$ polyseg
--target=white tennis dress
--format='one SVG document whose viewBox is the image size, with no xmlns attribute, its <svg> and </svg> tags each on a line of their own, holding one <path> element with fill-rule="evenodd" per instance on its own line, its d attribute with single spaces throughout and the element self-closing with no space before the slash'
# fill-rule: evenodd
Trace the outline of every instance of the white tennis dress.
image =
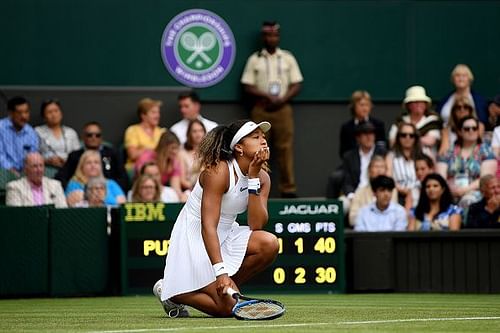
<svg viewBox="0 0 500 333">
<path fill-rule="evenodd" d="M 201 202 L 203 190 L 198 180 L 195 186 L 177 219 L 171 235 L 164 273 L 161 298 L 165 300 L 177 295 L 197 290 L 204 287 L 213 282 L 216 278 L 202 238 L 201 229 Z M 230 180 L 229 189 L 223 196 L 221 206 L 220 220 L 217 229 L 221 250 L 222 257 L 230 276 L 237 272 L 243 261 L 251 231 L 248 226 L 241 226 L 235 221 L 238 214 L 242 213 L 247 209 L 248 201 L 248 177 L 243 175 L 236 161 L 228 161 Z M 238 181 L 234 178 L 237 173 Z"/>
</svg>

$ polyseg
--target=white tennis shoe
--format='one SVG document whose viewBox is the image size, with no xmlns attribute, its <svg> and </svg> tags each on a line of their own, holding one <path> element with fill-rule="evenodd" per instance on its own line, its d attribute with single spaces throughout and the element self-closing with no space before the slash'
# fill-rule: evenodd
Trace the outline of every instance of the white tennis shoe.
<svg viewBox="0 0 500 333">
<path fill-rule="evenodd" d="M 173 318 L 180 317 L 178 318 L 185 317 L 189 317 L 189 313 L 185 306 L 181 304 L 177 304 L 167 299 L 163 301 L 161 299 L 162 287 L 163 279 L 159 279 L 153 287 L 153 293 L 162 305 L 162 306 L 168 317 Z"/>
</svg>

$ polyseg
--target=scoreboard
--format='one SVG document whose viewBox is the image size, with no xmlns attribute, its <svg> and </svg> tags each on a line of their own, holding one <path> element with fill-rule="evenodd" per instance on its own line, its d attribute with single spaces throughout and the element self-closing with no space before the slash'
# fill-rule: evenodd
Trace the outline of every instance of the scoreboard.
<svg viewBox="0 0 500 333">
<path fill-rule="evenodd" d="M 335 200 L 288 200 L 272 199 L 268 201 L 269 221 L 265 229 L 276 235 L 279 242 L 279 253 L 275 262 L 267 269 L 256 276 L 243 287 L 245 291 L 267 292 L 280 291 L 295 291 L 310 292 L 319 291 L 341 293 L 345 291 L 344 237 L 342 204 Z M 163 276 L 165 257 L 168 252 L 169 237 L 177 216 L 182 208 L 182 204 L 144 203 L 128 203 L 122 207 L 120 227 L 121 251 L 121 285 L 123 294 L 133 294 L 150 293 L 153 283 Z M 241 214 L 237 220 L 241 225 L 246 224 L 246 214 Z"/>
</svg>

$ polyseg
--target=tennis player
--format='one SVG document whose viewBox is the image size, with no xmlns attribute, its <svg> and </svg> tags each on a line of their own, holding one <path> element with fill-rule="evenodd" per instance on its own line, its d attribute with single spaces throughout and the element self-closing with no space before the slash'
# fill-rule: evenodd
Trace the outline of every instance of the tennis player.
<svg viewBox="0 0 500 333">
<path fill-rule="evenodd" d="M 159 280 L 153 288 L 153 292 L 160 300 L 168 317 L 184 317 L 189 315 L 184 305 L 188 305 L 212 316 L 221 317 L 229 317 L 236 301 L 225 293 L 228 287 L 238 290 L 240 286 L 272 263 L 278 254 L 278 241 L 274 235 L 262 230 L 268 220 L 267 204 L 270 188 L 270 178 L 266 170 L 270 154 L 264 134 L 272 126 L 267 122 L 255 123 L 251 121 L 240 120 L 228 125 L 218 126 L 208 133 L 200 145 L 199 157 L 202 170 L 200 177 L 178 217 L 171 235 L 163 280 Z M 237 215 L 248 209 L 248 226 L 241 226 L 235 221 Z"/>
</svg>

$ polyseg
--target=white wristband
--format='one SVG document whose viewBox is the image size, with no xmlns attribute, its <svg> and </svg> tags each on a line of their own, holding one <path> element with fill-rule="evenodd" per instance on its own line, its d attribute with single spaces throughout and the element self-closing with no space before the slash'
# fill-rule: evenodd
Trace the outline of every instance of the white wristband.
<svg viewBox="0 0 500 333">
<path fill-rule="evenodd" d="M 224 262 L 220 262 L 213 265 L 212 265 L 214 272 L 215 276 L 217 277 L 223 274 L 228 274 L 228 272 L 225 266 Z"/>
<path fill-rule="evenodd" d="M 248 181 L 248 189 L 251 190 L 259 190 L 260 188 L 260 179 L 258 178 L 249 178 Z"/>
</svg>

